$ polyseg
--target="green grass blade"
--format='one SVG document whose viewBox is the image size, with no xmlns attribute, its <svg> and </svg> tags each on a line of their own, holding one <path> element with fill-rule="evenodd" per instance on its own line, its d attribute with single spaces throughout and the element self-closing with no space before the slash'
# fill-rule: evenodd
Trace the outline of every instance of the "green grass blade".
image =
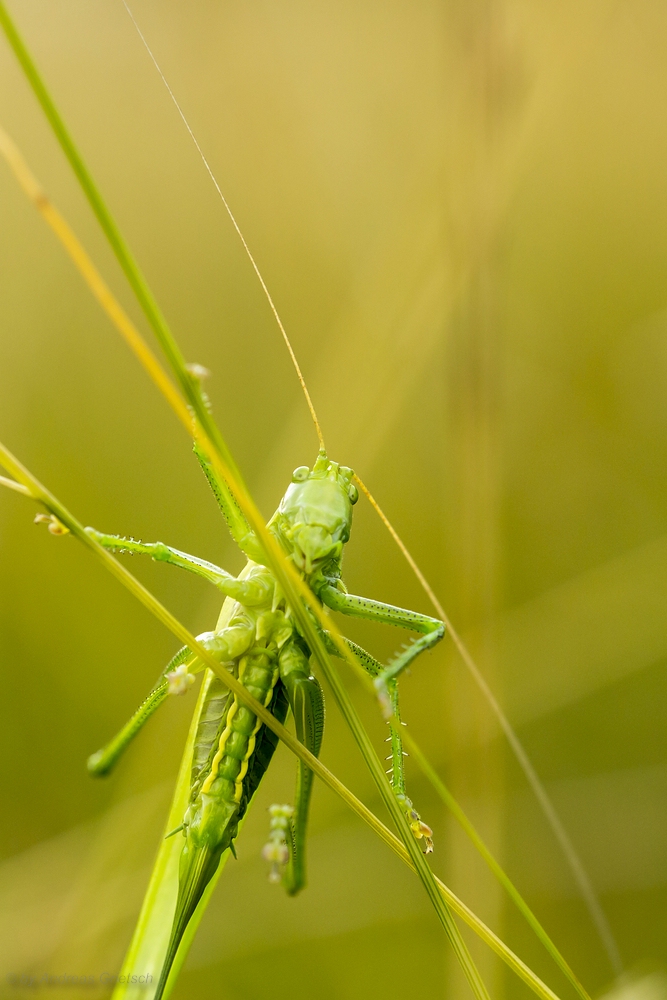
<svg viewBox="0 0 667 1000">
<path fill-rule="evenodd" d="M 189 382 L 183 358 L 163 315 L 145 279 L 100 194 L 94 181 L 74 143 L 4 3 L 0 0 L 0 23 L 11 46 L 99 222 L 109 241 L 120 264 L 143 310 L 159 337 L 164 350 L 169 356 L 175 371 L 180 367 L 185 373 L 185 380 Z"/>
<path fill-rule="evenodd" d="M 134 984 L 121 981 L 137 974 L 146 974 L 153 977 L 153 983 L 157 982 L 170 935 L 177 890 L 179 860 L 182 848 L 182 838 L 176 836 L 162 840 L 144 899 L 133 937 L 121 970 L 121 978 L 112 995 L 112 1000 L 137 1000 L 141 997 L 147 1000 L 152 991 L 144 984 Z M 197 704 L 189 731 L 165 830 L 165 834 L 181 823 L 189 800 L 190 777 L 194 740 L 204 697 L 212 676 L 211 672 L 207 672 L 202 683 Z"/>
<path fill-rule="evenodd" d="M 24 42 L 15 25 L 3 0 L 0 0 L 0 24 L 55 135 L 78 180 L 81 187 L 144 313 L 164 352 L 185 396 L 202 426 L 227 465 L 232 469 L 237 480 L 241 480 L 240 473 L 214 422 L 210 417 L 199 392 L 197 383 L 187 369 L 185 360 L 166 320 L 137 262 L 123 237 L 66 126 Z"/>
</svg>

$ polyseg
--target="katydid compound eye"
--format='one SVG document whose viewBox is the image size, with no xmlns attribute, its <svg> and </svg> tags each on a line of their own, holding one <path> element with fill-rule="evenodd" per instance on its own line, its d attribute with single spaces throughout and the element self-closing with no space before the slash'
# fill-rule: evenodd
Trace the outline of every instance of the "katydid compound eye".
<svg viewBox="0 0 667 1000">
<path fill-rule="evenodd" d="M 350 502 L 354 505 L 358 501 L 359 495 L 357 487 L 353 484 L 348 485 L 348 495 Z"/>
<path fill-rule="evenodd" d="M 292 480 L 296 483 L 305 481 L 308 477 L 310 472 L 309 468 L 305 466 L 296 468 L 292 475 Z"/>
</svg>

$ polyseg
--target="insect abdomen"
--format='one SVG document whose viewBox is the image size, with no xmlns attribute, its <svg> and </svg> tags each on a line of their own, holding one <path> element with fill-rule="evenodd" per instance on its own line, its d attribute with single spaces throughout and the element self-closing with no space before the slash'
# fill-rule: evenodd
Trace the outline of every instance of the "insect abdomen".
<svg viewBox="0 0 667 1000">
<path fill-rule="evenodd" d="M 198 790 L 202 780 L 209 768 L 213 748 L 219 737 L 221 726 L 232 698 L 231 692 L 219 677 L 214 676 L 211 680 L 201 714 L 194 742 L 191 776 L 191 787 L 194 795 Z"/>
<path fill-rule="evenodd" d="M 254 750 L 256 733 L 261 724 L 254 713 L 235 697 L 228 711 L 224 730 L 220 736 L 216 753 L 212 760 L 210 773 L 202 784 L 201 794 L 209 794 L 227 801 L 240 802 L 243 781 L 248 767 L 248 761 Z M 253 650 L 242 658 L 239 665 L 239 678 L 249 693 L 264 705 L 269 705 L 278 676 L 277 658 L 272 650 L 262 648 Z"/>
</svg>

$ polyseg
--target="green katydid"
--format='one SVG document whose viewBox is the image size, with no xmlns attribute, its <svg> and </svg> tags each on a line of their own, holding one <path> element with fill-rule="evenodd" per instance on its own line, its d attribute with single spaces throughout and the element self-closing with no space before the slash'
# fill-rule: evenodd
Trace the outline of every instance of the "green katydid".
<svg viewBox="0 0 667 1000">
<path fill-rule="evenodd" d="M 298 737 L 316 756 L 320 751 L 324 722 L 324 703 L 320 685 L 309 669 L 311 651 L 271 569 L 267 566 L 261 543 L 234 502 L 231 492 L 198 448 L 196 453 L 212 486 L 232 536 L 249 560 L 238 578 L 211 564 L 161 543 L 147 543 L 86 529 L 108 551 L 145 554 L 202 576 L 218 588 L 231 604 L 224 627 L 197 637 L 209 652 L 232 671 L 249 691 L 283 723 L 290 707 Z M 278 738 L 218 680 L 208 687 L 194 746 L 189 805 L 181 823 L 173 832 L 185 838 L 179 869 L 179 888 L 171 935 L 154 998 L 160 999 L 184 933 L 226 849 L 233 850 L 238 825 L 271 760 Z M 342 551 L 350 536 L 353 505 L 358 498 L 352 470 L 330 461 L 322 449 L 313 468 L 299 467 L 268 527 L 317 600 L 344 614 L 390 624 L 422 633 L 384 669 L 371 655 L 350 642 L 364 667 L 373 675 L 380 700 L 390 718 L 398 709 L 397 676 L 422 652 L 432 647 L 444 634 L 444 624 L 428 616 L 346 593 L 341 577 Z M 272 806 L 271 834 L 263 854 L 271 863 L 270 877 L 295 895 L 305 884 L 305 835 L 313 774 L 299 761 L 294 807 Z M 92 775 L 107 775 L 126 747 L 169 693 L 183 694 L 203 665 L 186 646 L 170 661 L 155 687 L 120 733 L 88 762 Z M 426 853 L 432 850 L 431 832 L 405 793 L 402 741 L 395 723 L 391 725 L 391 782 L 416 838 L 423 840 Z M 325 631 L 321 634 L 326 645 L 337 651 Z"/>
</svg>

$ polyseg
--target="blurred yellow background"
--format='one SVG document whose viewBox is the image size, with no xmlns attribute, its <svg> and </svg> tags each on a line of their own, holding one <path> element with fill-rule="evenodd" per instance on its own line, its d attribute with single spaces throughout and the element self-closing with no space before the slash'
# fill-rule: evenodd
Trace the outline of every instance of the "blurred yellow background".
<svg viewBox="0 0 667 1000">
<path fill-rule="evenodd" d="M 307 378 L 332 458 L 355 468 L 384 506 L 473 650 L 544 781 L 596 887 L 628 971 L 651 972 L 667 961 L 667 466 L 667 12 L 663 3 L 390 0 L 386 2 L 135 0 L 133 9 L 225 192 L 276 301 Z M 1 787 L 0 996 L 19 996 L 6 974 L 117 973 L 150 873 L 194 699 L 173 700 L 152 721 L 112 778 L 98 784 L 86 776 L 85 759 L 127 719 L 177 645 L 77 544 L 32 526 L 33 509 L 20 496 L 0 494 Z M 77 141 L 190 359 L 208 366 L 215 413 L 264 513 L 271 515 L 295 466 L 313 461 L 317 444 L 289 359 L 238 239 L 120 0 L 13 0 L 10 7 Z M 0 437 L 86 524 L 178 546 L 238 571 L 241 564 L 181 430 L 115 334 L 3 163 L 0 167 Z M 308 891 L 293 901 L 267 882 L 261 854 L 269 804 L 292 796 L 293 759 L 280 749 L 207 913 L 174 996 L 253 1000 L 468 996 L 421 886 L 327 790 L 315 787 Z M 478 691 L 447 640 L 403 681 L 404 717 L 585 984 L 598 995 L 610 986 L 614 974 L 554 838 Z M 0 122 L 8 129 L 133 316 L 138 311 L 4 39 L 0 39 Z M 565 998 L 573 994 L 409 761 L 411 796 L 436 833 L 435 869 Z M 349 589 L 428 612 L 430 606 L 382 526 L 361 501 L 345 566 Z M 130 567 L 195 633 L 213 627 L 219 598 L 201 580 L 137 559 Z M 330 700 L 323 758 L 372 808 L 382 810 L 370 779 Z M 525 998 L 528 990 L 471 939 L 493 998 Z M 347 631 L 384 659 L 405 638 L 388 629 L 358 626 Z M 386 732 L 366 694 L 347 678 L 379 749 Z M 49 996 L 80 997 L 81 989 L 49 989 Z"/>
</svg>

